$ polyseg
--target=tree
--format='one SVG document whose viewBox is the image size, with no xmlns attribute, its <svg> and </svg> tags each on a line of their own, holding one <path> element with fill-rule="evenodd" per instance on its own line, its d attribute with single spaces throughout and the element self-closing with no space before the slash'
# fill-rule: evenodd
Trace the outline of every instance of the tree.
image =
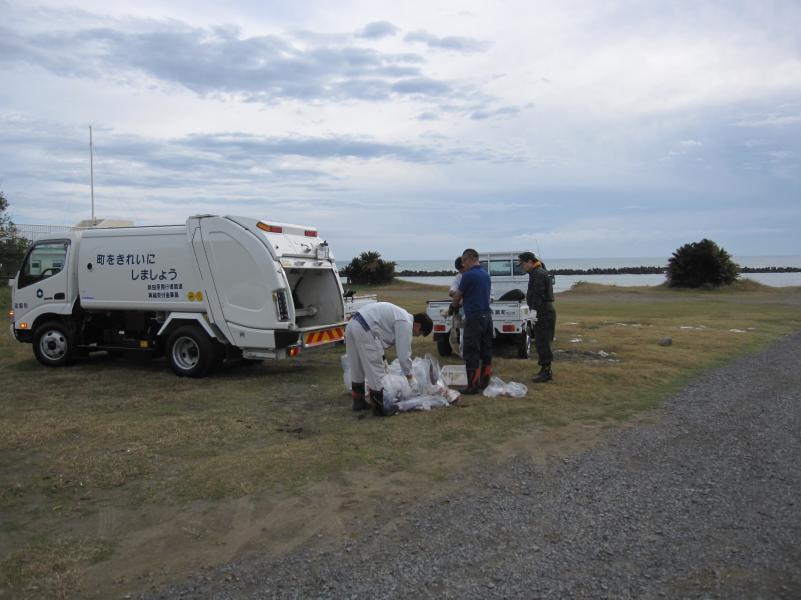
<svg viewBox="0 0 801 600">
<path fill-rule="evenodd" d="M 703 286 L 714 286 L 727 285 L 733 283 L 739 275 L 739 265 L 733 262 L 730 255 L 713 241 L 706 239 L 700 241 L 686 244 L 677 249 L 669 260 L 666 274 L 668 283 L 672 287 L 682 287 L 697 288 Z"/>
<path fill-rule="evenodd" d="M 0 190 L 0 279 L 12 278 L 16 273 L 29 243 L 27 239 L 19 235 L 17 228 L 6 211 L 8 207 L 8 202 L 3 192 Z"/>
<path fill-rule="evenodd" d="M 343 269 L 343 275 L 347 277 L 349 283 L 375 285 L 388 283 L 393 281 L 396 263 L 384 261 L 379 253 L 375 251 L 365 251 L 353 259 L 350 264 Z"/>
</svg>

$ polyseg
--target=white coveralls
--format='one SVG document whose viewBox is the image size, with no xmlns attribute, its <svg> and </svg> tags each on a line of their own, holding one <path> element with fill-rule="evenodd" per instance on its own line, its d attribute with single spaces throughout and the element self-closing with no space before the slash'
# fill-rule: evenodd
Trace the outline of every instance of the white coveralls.
<svg viewBox="0 0 801 600">
<path fill-rule="evenodd" d="M 351 379 L 355 384 L 366 380 L 368 388 L 380 391 L 383 387 L 381 380 L 385 373 L 384 362 L 384 349 L 394 346 L 403 373 L 408 376 L 411 372 L 412 363 L 411 356 L 411 346 L 413 319 L 411 314 L 399 307 L 387 302 L 377 302 L 366 305 L 359 309 L 358 313 L 368 326 L 368 330 L 354 317 L 346 325 L 345 339 Z"/>
<path fill-rule="evenodd" d="M 462 335 L 460 335 L 460 331 L 463 326 L 464 315 L 463 310 L 460 306 L 456 314 L 453 315 L 449 339 L 451 346 L 457 353 L 461 357 L 463 354 L 463 344 Z M 453 292 L 458 292 L 462 276 L 462 273 L 457 273 L 452 282 L 449 289 L 449 296 Z"/>
</svg>

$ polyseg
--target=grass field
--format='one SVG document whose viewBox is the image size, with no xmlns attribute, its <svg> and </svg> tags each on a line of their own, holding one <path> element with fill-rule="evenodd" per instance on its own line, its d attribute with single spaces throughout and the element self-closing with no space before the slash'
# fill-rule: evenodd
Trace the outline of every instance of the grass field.
<svg viewBox="0 0 801 600">
<path fill-rule="evenodd" d="M 280 553 L 310 539 L 322 544 L 381 522 L 380 507 L 401 510 L 467 481 L 456 475 L 501 459 L 510 452 L 527 452 L 534 456 L 578 449 L 588 442 L 588 431 L 598 431 L 642 413 L 704 369 L 760 347 L 780 335 L 801 329 L 801 289 L 768 288 L 744 281 L 731 290 L 695 292 L 652 288 L 617 288 L 582 284 L 559 296 L 554 383 L 530 387 L 527 398 L 469 399 L 457 407 L 382 419 L 353 415 L 339 364 L 344 347 L 335 346 L 290 360 L 251 366 L 235 364 L 204 380 L 177 379 L 163 362 L 97 354 L 66 368 L 48 369 L 35 362 L 30 345 L 17 343 L 5 327 L 0 337 L 0 587 L 13 597 L 103 597 L 119 595 L 250 553 Z M 444 297 L 443 289 L 400 283 L 371 291 L 414 312 L 423 309 L 426 300 Z M 494 364 L 502 379 L 527 383 L 536 369 L 535 361 L 516 360 L 511 349 Z M 431 338 L 417 338 L 412 349 L 415 356 L 436 352 Z M 8 289 L 0 291 L 2 310 L 8 311 Z M 664 337 L 672 338 L 672 346 L 657 344 Z"/>
</svg>

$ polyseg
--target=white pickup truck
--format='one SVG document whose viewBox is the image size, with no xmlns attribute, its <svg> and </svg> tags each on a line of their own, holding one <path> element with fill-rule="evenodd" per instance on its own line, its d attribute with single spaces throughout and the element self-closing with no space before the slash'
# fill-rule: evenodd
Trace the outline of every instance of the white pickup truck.
<svg viewBox="0 0 801 600">
<path fill-rule="evenodd" d="M 346 314 L 342 287 L 330 248 L 314 228 L 245 217 L 201 215 L 188 218 L 186 225 L 87 229 L 53 234 L 36 240 L 28 251 L 12 286 L 11 327 L 17 341 L 32 343 L 35 356 L 45 366 L 62 366 L 79 354 L 98 350 L 147 352 L 154 356 L 165 355 L 177 376 L 202 377 L 230 355 L 255 360 L 293 357 L 303 350 L 343 340 Z"/>
<path fill-rule="evenodd" d="M 496 340 L 509 342 L 515 345 L 517 358 L 526 359 L 530 356 L 533 325 L 536 321 L 536 311 L 529 309 L 525 299 L 529 276 L 520 269 L 517 258 L 520 253 L 510 251 L 480 254 L 480 265 L 490 273 L 492 285 L 492 300 L 490 306 L 493 313 L 493 322 Z M 439 354 L 448 357 L 453 351 L 451 330 L 453 318 L 446 315 L 451 300 L 430 300 L 427 304 L 427 312 L 434 324 L 433 331 Z M 460 330 L 455 337 L 460 339 Z"/>
</svg>

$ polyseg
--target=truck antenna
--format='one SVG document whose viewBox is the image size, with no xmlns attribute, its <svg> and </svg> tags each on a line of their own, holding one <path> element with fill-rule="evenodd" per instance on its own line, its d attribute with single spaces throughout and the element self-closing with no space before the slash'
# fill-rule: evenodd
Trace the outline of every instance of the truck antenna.
<svg viewBox="0 0 801 600">
<path fill-rule="evenodd" d="M 90 179 L 91 201 L 91 217 L 93 227 L 96 223 L 95 220 L 94 197 L 94 189 L 93 166 L 93 146 L 92 127 L 90 124 L 89 129 L 89 138 L 90 160 Z"/>
</svg>

